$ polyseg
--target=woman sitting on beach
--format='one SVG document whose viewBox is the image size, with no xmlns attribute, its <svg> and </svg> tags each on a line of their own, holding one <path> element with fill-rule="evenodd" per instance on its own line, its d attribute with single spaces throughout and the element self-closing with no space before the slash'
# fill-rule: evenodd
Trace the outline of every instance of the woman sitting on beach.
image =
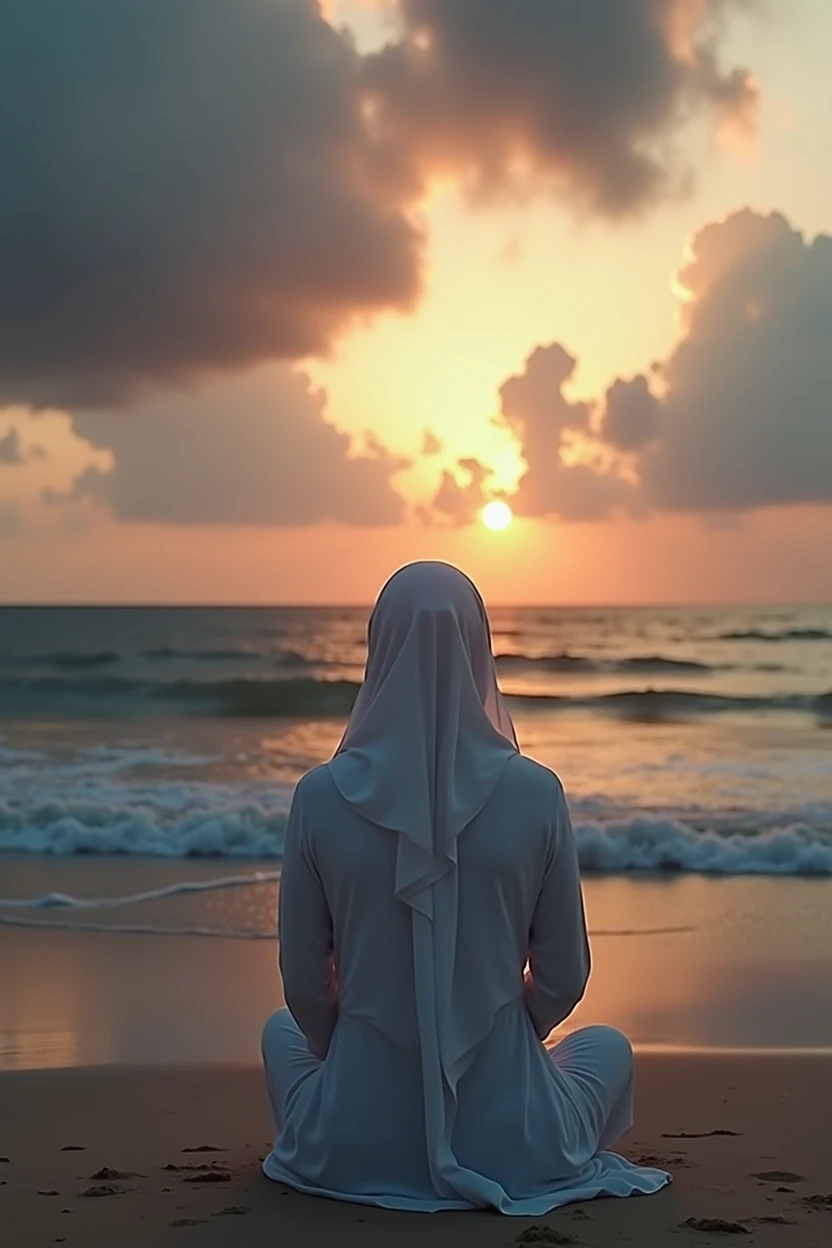
<svg viewBox="0 0 832 1248">
<path fill-rule="evenodd" d="M 280 898 L 280 960 L 287 1006 L 270 1017 L 263 1032 L 263 1054 L 276 1139 L 263 1168 L 268 1177 L 309 1193 L 392 1208 L 429 1211 L 490 1206 L 507 1214 L 538 1215 L 569 1201 L 654 1192 L 670 1180 L 666 1172 L 636 1166 L 607 1149 L 632 1125 L 633 1061 L 628 1039 L 610 1027 L 584 1027 L 548 1050 L 542 1042 L 572 1012 L 585 990 L 591 966 L 575 845 L 563 789 L 555 774 L 519 753 L 511 720 L 498 688 L 485 607 L 473 583 L 450 565 L 426 561 L 402 568 L 384 587 L 369 622 L 367 674 L 335 757 L 304 776 L 295 791 L 286 838 Z"/>
</svg>

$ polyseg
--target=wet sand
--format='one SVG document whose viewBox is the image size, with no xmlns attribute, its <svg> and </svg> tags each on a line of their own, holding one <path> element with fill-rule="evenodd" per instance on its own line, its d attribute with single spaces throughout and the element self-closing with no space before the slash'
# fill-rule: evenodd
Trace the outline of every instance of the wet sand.
<svg viewBox="0 0 832 1248">
<path fill-rule="evenodd" d="M 0 1070 L 82 1066 L 257 1062 L 262 1022 L 283 1003 L 274 934 L 277 886 L 272 882 L 161 897 L 148 903 L 100 908 L 0 909 Z M 586 876 L 583 885 L 592 940 L 593 970 L 587 994 L 565 1029 L 603 1022 L 621 1028 L 638 1049 L 832 1049 L 832 995 L 829 991 L 832 914 L 829 880 L 752 877 L 713 879 L 696 876 L 639 878 Z M 275 867 L 276 863 L 3 856 L 1 896 L 27 898 L 69 894 L 81 897 L 110 898 L 215 881 Z M 249 931 L 250 939 L 170 934 L 171 930 Z M 144 933 L 76 929 L 78 923 L 145 926 Z M 44 923 L 36 928 L 6 924 Z"/>
<path fill-rule="evenodd" d="M 508 1219 L 492 1213 L 410 1215 L 303 1197 L 265 1180 L 258 1163 L 268 1146 L 269 1131 L 259 1069 L 239 1066 L 69 1069 L 0 1074 L 0 1240 L 6 1248 L 62 1243 L 79 1248 L 143 1248 L 148 1244 L 301 1248 L 328 1243 L 350 1248 L 445 1248 L 502 1248 L 513 1243 L 568 1244 L 597 1248 L 628 1243 L 640 1248 L 700 1248 L 737 1241 L 760 1247 L 826 1248 L 832 1241 L 832 1154 L 827 1127 L 832 1118 L 832 1058 L 823 1056 L 712 1054 L 638 1054 L 636 1128 L 618 1147 L 628 1156 L 671 1169 L 675 1184 L 653 1197 L 598 1201 L 559 1210 L 542 1219 Z"/>
</svg>

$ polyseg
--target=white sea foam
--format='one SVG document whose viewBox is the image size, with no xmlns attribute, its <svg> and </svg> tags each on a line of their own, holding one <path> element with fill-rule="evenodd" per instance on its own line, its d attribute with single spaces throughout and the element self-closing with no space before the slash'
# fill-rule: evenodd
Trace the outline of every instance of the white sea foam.
<svg viewBox="0 0 832 1248">
<path fill-rule="evenodd" d="M 171 859 L 206 858 L 280 860 L 293 786 L 266 778 L 211 779 L 211 757 L 162 745 L 132 741 L 89 747 L 62 756 L 0 746 L 0 851 L 29 854 L 142 856 Z M 810 800 L 801 806 L 712 810 L 697 806 L 674 809 L 613 808 L 605 798 L 587 795 L 573 801 L 572 810 L 581 864 L 584 871 L 614 874 L 648 871 L 671 871 L 718 875 L 766 874 L 832 876 L 832 804 Z M 73 907 L 80 900 L 53 895 L 50 905 Z M 200 888 L 232 886 L 203 883 Z"/>
<path fill-rule="evenodd" d="M 126 855 L 168 858 L 207 857 L 249 859 L 281 859 L 286 820 L 286 795 L 277 795 L 270 806 L 254 800 L 211 805 L 186 801 L 186 794 L 179 789 L 154 804 L 104 805 L 99 801 L 84 803 L 82 799 L 46 802 L 21 811 L 0 802 L 0 850 L 20 853 Z M 575 831 L 582 870 L 614 874 L 648 871 L 672 871 L 716 875 L 799 875 L 832 876 L 832 832 L 800 822 L 777 825 L 771 812 L 760 815 L 758 830 L 749 827 L 748 813 L 743 818 L 743 832 L 711 828 L 704 818 L 695 825 L 675 817 L 637 815 L 613 820 L 575 820 Z M 74 904 L 56 900 L 51 904 Z"/>
<path fill-rule="evenodd" d="M 267 806 L 264 801 L 218 802 L 214 805 L 190 803 L 178 785 L 176 791 L 153 795 L 156 801 L 119 803 L 79 798 L 38 802 L 22 809 L 0 801 L 0 851 L 65 855 L 96 854 L 148 856 L 167 858 L 205 857 L 280 858 L 286 822 L 286 808 Z"/>
<path fill-rule="evenodd" d="M 706 829 L 700 830 L 677 819 L 638 816 L 620 821 L 577 823 L 575 829 L 582 870 L 613 874 L 643 871 L 669 871 L 713 875 L 832 876 L 832 833 L 803 824 L 769 827 L 762 831 L 735 833 Z"/>
</svg>

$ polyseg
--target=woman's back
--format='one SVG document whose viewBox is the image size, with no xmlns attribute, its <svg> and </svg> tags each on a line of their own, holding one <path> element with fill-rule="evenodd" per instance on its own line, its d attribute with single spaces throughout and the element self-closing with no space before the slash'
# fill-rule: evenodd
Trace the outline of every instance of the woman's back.
<svg viewBox="0 0 832 1248">
<path fill-rule="evenodd" d="M 575 845 L 563 790 L 555 775 L 520 754 L 510 716 L 498 687 L 485 608 L 472 582 L 448 565 L 425 563 L 402 569 L 383 589 L 369 623 L 367 672 L 342 741 L 332 760 L 305 777 L 296 789 L 286 835 L 279 916 L 281 965 L 287 1006 L 267 1023 L 262 1042 L 277 1140 L 263 1170 L 271 1177 L 318 1194 L 412 1209 L 491 1207 L 510 1213 L 536 1215 L 570 1199 L 655 1190 L 668 1179 L 661 1171 L 641 1170 L 603 1150 L 630 1125 L 632 1058 L 627 1040 L 609 1029 L 584 1029 L 548 1053 L 540 1041 L 568 1016 L 583 993 L 589 972 L 589 952 Z"/>
<path fill-rule="evenodd" d="M 473 1034 L 481 1036 L 498 1009 L 524 997 L 523 973 L 529 952 L 529 936 L 542 881 L 558 847 L 559 819 L 564 811 L 562 788 L 554 773 L 518 753 L 507 766 L 487 804 L 459 838 L 457 882 L 459 914 L 453 992 Z M 334 963 L 337 967 L 339 1013 L 374 1026 L 397 1044 L 419 1047 L 414 987 L 412 926 L 409 909 L 395 897 L 396 838 L 359 815 L 341 796 L 325 764 L 308 773 L 297 787 L 305 853 L 319 878 L 332 916 Z M 582 916 L 572 905 L 571 941 L 560 950 L 564 976 L 562 994 L 574 1004 L 580 996 L 589 970 L 583 946 Z M 299 960 L 283 951 L 281 958 L 285 995 L 290 1006 L 310 983 L 309 946 L 294 941 Z M 297 887 L 281 899 L 282 929 L 297 932 L 310 916 L 311 896 Z M 560 878 L 563 910 L 575 875 L 567 870 Z"/>
</svg>

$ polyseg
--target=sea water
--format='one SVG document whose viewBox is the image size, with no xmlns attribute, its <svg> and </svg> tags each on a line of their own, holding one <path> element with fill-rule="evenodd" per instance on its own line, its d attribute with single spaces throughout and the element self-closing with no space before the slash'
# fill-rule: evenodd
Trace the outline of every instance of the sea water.
<svg viewBox="0 0 832 1248">
<path fill-rule="evenodd" d="M 524 750 L 559 772 L 568 793 L 595 940 L 598 1011 L 634 1028 L 641 1043 L 832 1044 L 832 1022 L 816 1004 L 832 977 L 832 607 L 678 608 L 498 609 L 491 614 L 498 669 Z M 334 750 L 363 672 L 367 609 L 203 608 L 0 608 L 0 960 L 7 1007 L 25 997 L 30 1060 L 35 1017 L 26 985 L 55 953 L 60 932 L 76 929 L 57 957 L 65 978 L 93 964 L 108 983 L 111 1003 L 128 990 L 118 982 L 125 957 L 140 979 L 153 939 L 197 966 L 239 965 L 240 952 L 218 954 L 229 942 L 248 943 L 248 966 L 274 957 L 275 899 L 287 812 L 295 779 Z M 107 1061 L 157 1050 L 134 1020 Z M 0 1064 L 19 1062 L 22 1029 L 13 1030 L 0 1002 Z M 697 1023 L 672 986 L 674 965 L 700 984 L 685 1000 L 710 1002 Z M 637 957 L 639 990 L 614 1003 L 622 958 Z M 772 1026 L 771 976 L 792 992 L 789 1017 Z M 757 997 L 725 983 L 753 966 L 769 967 Z M 86 1031 L 100 1026 L 100 1011 L 71 1034 L 91 1061 L 101 1056 Z M 72 1010 L 67 1002 L 57 1017 L 46 1012 L 42 1034 L 53 1039 Z M 242 1031 L 250 1045 L 255 1012 L 268 1004 L 264 990 L 250 994 L 253 1015 Z M 717 979 L 724 1002 L 718 1026 L 713 995 Z M 205 1057 L 227 1056 L 215 1027 L 215 1045 Z M 136 993 L 123 997 L 129 1017 Z"/>
</svg>

